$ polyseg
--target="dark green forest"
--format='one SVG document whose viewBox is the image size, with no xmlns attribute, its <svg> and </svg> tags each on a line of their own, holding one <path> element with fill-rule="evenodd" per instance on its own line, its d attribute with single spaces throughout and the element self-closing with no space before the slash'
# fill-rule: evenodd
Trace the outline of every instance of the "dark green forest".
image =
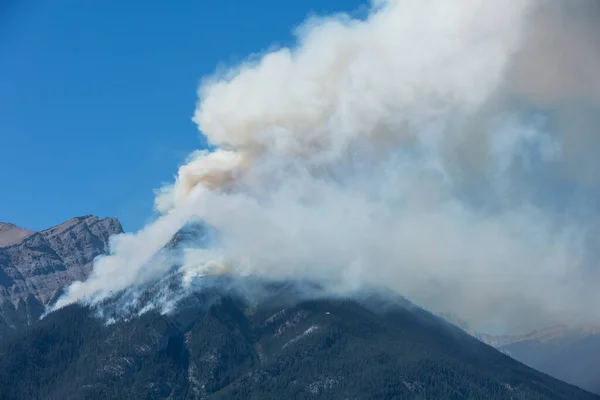
<svg viewBox="0 0 600 400">
<path fill-rule="evenodd" d="M 150 312 L 135 318 L 106 325 L 92 310 L 78 305 L 73 305 L 53 313 L 25 331 L 0 343 L 0 356 L 3 366 L 0 372 L 0 400 L 56 399 L 385 399 L 597 399 L 593 395 L 537 372 L 515 361 L 419 308 L 407 305 L 383 307 L 379 304 L 352 300 L 317 300 L 283 304 L 272 300 L 251 306 L 239 298 L 224 297 L 206 308 L 200 295 L 187 299 L 187 305 L 174 314 L 165 316 Z"/>
</svg>

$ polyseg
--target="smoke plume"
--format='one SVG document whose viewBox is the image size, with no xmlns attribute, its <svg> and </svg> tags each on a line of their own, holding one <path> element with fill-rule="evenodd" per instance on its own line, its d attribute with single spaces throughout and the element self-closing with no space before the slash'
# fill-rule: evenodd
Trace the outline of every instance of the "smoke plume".
<svg viewBox="0 0 600 400">
<path fill-rule="evenodd" d="M 119 236 L 113 240 L 111 255 L 98 259 L 89 280 L 72 285 L 56 307 L 76 301 L 98 302 L 118 291 L 133 290 L 162 277 L 174 266 L 172 260 L 157 260 L 155 255 L 188 220 L 202 220 L 219 231 L 219 239 L 209 249 L 185 252 L 176 259 L 187 284 L 213 270 L 234 275 L 317 281 L 332 292 L 346 293 L 371 285 L 389 288 L 430 309 L 457 311 L 482 328 L 525 329 L 537 324 L 599 322 L 599 295 L 594 283 L 600 272 L 595 264 L 597 212 L 591 204 L 598 196 L 599 159 L 594 155 L 600 144 L 595 128 L 600 88 L 600 7 L 591 1 L 515 0 L 508 2 L 477 0 L 376 0 L 366 18 L 356 19 L 344 14 L 310 18 L 296 30 L 297 45 L 274 50 L 205 79 L 199 89 L 199 99 L 193 119 L 214 150 L 196 151 L 179 171 L 174 183 L 158 190 L 156 204 L 163 216 L 136 234 Z"/>
</svg>

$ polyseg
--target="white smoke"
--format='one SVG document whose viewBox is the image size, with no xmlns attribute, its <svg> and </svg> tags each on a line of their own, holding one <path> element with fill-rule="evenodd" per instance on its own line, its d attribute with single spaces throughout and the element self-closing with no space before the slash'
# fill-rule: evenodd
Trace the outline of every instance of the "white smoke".
<svg viewBox="0 0 600 400">
<path fill-rule="evenodd" d="M 590 151 L 574 152 L 570 144 L 588 136 L 565 130 L 564 103 L 574 100 L 592 102 L 596 99 L 580 84 L 566 59 L 550 71 L 557 79 L 566 74 L 572 80 L 548 87 L 538 75 L 547 67 L 536 62 L 541 52 L 546 63 L 554 58 L 539 38 L 548 30 L 561 37 L 559 48 L 570 46 L 575 34 L 567 29 L 582 21 L 549 0 L 514 0 L 509 3 L 480 0 L 376 0 L 368 17 L 361 21 L 344 14 L 307 20 L 297 31 L 297 47 L 278 49 L 204 81 L 194 120 L 215 150 L 196 152 L 180 170 L 174 185 L 159 190 L 156 206 L 165 216 L 136 234 L 116 238 L 111 255 L 98 261 L 89 280 L 72 285 L 57 306 L 84 299 L 93 303 L 127 287 L 137 287 L 164 274 L 171 265 L 148 261 L 187 220 L 200 218 L 216 228 L 221 237 L 214 261 L 206 260 L 206 253 L 187 252 L 182 268 L 186 282 L 210 270 L 275 278 L 304 278 L 316 280 L 335 291 L 350 291 L 368 285 L 386 286 L 429 308 L 457 310 L 476 323 L 520 328 L 570 318 L 575 322 L 600 317 L 595 306 L 600 299 L 589 280 L 594 266 L 587 233 L 597 219 L 579 218 L 573 209 L 556 204 L 552 199 L 567 182 L 581 184 L 568 166 L 590 161 Z M 565 25 L 551 23 L 560 15 Z"/>
</svg>

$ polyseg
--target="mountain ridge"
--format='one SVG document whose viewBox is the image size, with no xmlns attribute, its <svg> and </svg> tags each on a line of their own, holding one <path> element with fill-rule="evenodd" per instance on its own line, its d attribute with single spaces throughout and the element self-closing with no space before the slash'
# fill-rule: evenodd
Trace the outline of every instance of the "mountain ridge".
<svg viewBox="0 0 600 400">
<path fill-rule="evenodd" d="M 78 280 L 85 280 L 91 272 L 94 258 L 108 252 L 110 236 L 124 232 L 120 223 L 115 217 L 99 218 L 91 214 L 74 218 L 39 232 L 31 231 L 9 223 L 1 223 L 0 241 L 6 245 L 0 246 L 0 336 L 19 330 L 38 318 L 46 306 L 56 298 L 65 287 Z"/>
<path fill-rule="evenodd" d="M 5 247 L 14 244 L 18 243 L 31 234 L 35 233 L 35 232 L 18 226 L 14 224 L 0 221 L 0 247 Z"/>
<path fill-rule="evenodd" d="M 440 313 L 438 315 L 472 336 L 508 355 L 516 360 L 551 376 L 600 395 L 600 378 L 597 373 L 600 369 L 600 327 L 592 325 L 577 327 L 572 327 L 562 324 L 534 330 L 528 333 L 519 335 L 493 335 L 481 333 L 473 329 L 463 320 L 454 313 Z"/>
</svg>

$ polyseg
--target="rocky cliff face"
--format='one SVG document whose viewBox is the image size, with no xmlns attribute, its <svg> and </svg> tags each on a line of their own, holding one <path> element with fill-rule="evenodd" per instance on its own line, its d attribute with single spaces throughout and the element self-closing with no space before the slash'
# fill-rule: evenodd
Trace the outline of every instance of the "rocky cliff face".
<svg viewBox="0 0 600 400">
<path fill-rule="evenodd" d="M 0 336 L 27 325 L 39 318 L 45 306 L 54 300 L 66 286 L 75 281 L 84 279 L 91 273 L 94 258 L 108 252 L 109 236 L 123 232 L 121 225 L 116 218 L 100 218 L 93 216 L 85 216 L 75 218 L 43 231 L 34 232 L 6 223 L 0 223 Z"/>
</svg>

